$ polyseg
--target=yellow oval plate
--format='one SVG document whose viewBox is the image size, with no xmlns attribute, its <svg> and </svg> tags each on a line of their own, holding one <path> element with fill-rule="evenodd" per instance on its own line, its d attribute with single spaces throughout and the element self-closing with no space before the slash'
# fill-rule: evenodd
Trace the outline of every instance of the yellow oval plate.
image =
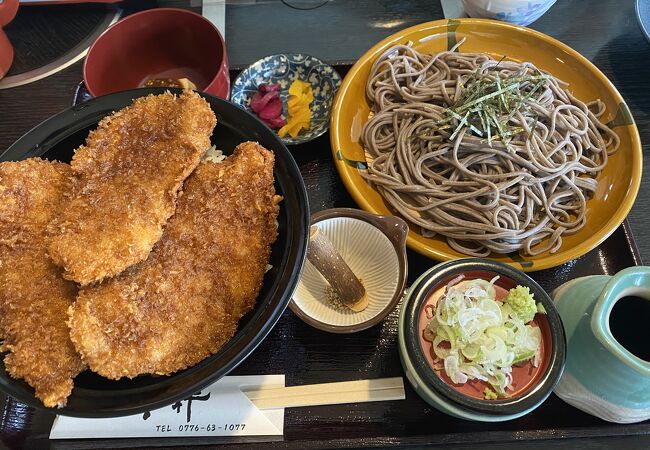
<svg viewBox="0 0 650 450">
<path fill-rule="evenodd" d="M 510 59 L 530 62 L 569 83 L 568 89 L 580 100 L 589 101 L 600 98 L 607 106 L 604 120 L 620 136 L 621 146 L 598 177 L 598 189 L 594 197 L 588 201 L 586 226 L 576 234 L 563 237 L 562 247 L 554 255 L 548 252 L 532 257 L 520 256 L 517 252 L 505 255 L 492 254 L 489 258 L 513 265 L 525 271 L 534 271 L 557 266 L 585 254 L 606 239 L 622 222 L 631 208 L 639 189 L 642 167 L 642 150 L 638 132 L 627 106 L 613 84 L 589 61 L 571 48 L 550 37 L 530 29 L 491 20 L 477 19 L 455 19 L 429 22 L 406 29 L 383 40 L 363 55 L 346 76 L 335 100 L 330 127 L 331 143 L 335 164 L 344 184 L 361 209 L 378 214 L 393 214 L 380 194 L 361 177 L 359 171 L 364 169 L 366 163 L 364 151 L 359 141 L 362 127 L 367 120 L 370 110 L 365 94 L 365 86 L 372 65 L 376 58 L 393 45 L 411 41 L 420 52 L 435 53 L 449 49 L 463 38 L 467 38 L 459 51 L 488 53 L 497 59 L 505 56 Z M 435 260 L 452 260 L 466 256 L 452 249 L 443 238 L 426 238 L 412 229 L 407 238 L 408 247 Z"/>
</svg>

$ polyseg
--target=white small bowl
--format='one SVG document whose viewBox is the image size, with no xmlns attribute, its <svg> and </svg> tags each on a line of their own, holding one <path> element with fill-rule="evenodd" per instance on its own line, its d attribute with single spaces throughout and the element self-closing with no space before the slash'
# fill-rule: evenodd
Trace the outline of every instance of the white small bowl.
<svg viewBox="0 0 650 450">
<path fill-rule="evenodd" d="M 306 262 L 300 281 L 289 305 L 293 312 L 305 322 L 321 330 L 336 333 L 351 333 L 366 329 L 382 321 L 397 305 L 403 294 L 407 276 L 407 262 L 405 244 L 408 226 L 402 219 L 396 217 L 375 215 L 357 209 L 337 208 L 315 213 L 312 217 L 312 225 L 318 225 L 322 233 L 329 239 L 353 272 L 363 282 L 368 298 L 368 305 L 363 311 L 355 312 L 348 308 L 337 308 L 329 302 L 327 292 L 329 285 L 325 279 L 310 262 Z"/>
<path fill-rule="evenodd" d="M 526 26 L 532 23 L 538 19 L 554 4 L 556 0 L 537 0 L 533 2 L 528 0 L 462 0 L 465 11 L 470 17 L 495 19 L 519 25 Z"/>
</svg>

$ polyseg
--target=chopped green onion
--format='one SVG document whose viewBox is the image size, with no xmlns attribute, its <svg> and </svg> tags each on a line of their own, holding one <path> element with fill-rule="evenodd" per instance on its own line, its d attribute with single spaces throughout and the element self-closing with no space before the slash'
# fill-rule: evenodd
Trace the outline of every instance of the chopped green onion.
<svg viewBox="0 0 650 450">
<path fill-rule="evenodd" d="M 534 366 L 538 365 L 541 352 L 542 335 L 538 328 L 522 321 L 520 310 L 525 300 L 522 296 L 528 289 L 518 286 L 510 290 L 509 296 L 517 297 L 517 303 L 512 305 L 508 301 L 504 303 L 496 300 L 496 290 L 493 284 L 498 277 L 490 281 L 478 279 L 466 281 L 450 286 L 438 301 L 433 317 L 427 325 L 424 337 L 432 343 L 432 352 L 437 361 L 442 360 L 445 372 L 454 383 L 462 384 L 470 380 L 478 379 L 488 383 L 490 392 L 497 396 L 508 397 L 507 390 L 512 388 L 512 366 L 532 360 Z M 484 398 L 496 398 L 486 390 Z"/>
</svg>

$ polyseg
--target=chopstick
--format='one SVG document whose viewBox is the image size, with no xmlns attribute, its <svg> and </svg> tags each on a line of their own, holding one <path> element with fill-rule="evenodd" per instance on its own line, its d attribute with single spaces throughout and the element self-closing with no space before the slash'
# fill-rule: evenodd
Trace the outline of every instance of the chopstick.
<svg viewBox="0 0 650 450">
<path fill-rule="evenodd" d="M 271 388 L 251 390 L 241 389 L 258 409 L 266 409 L 288 407 L 296 407 L 381 401 L 406 399 L 402 377 L 338 382 L 278 388 Z"/>
</svg>

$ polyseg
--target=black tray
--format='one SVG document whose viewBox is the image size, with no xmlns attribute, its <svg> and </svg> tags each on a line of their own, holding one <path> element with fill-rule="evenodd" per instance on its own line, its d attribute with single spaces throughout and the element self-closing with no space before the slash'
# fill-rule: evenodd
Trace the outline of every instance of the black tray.
<svg viewBox="0 0 650 450">
<path fill-rule="evenodd" d="M 406 400 L 286 409 L 284 437 L 178 438 L 49 441 L 48 437 L 54 415 L 48 412 L 37 411 L 6 396 L 0 397 L 0 442 L 10 448 L 75 448 L 150 447 L 185 448 L 191 445 L 237 444 L 236 448 L 281 448 L 286 449 L 415 446 L 460 444 L 462 448 L 508 447 L 515 444 L 519 448 L 541 448 L 553 443 L 566 448 L 608 448 L 615 445 L 621 448 L 650 448 L 650 421 L 627 425 L 610 424 L 573 408 L 554 395 L 533 412 L 519 419 L 503 423 L 477 423 L 456 419 L 439 412 L 420 399 L 405 379 Z M 262 344 L 231 375 L 285 374 L 287 386 L 325 382 L 403 376 L 397 346 L 398 307 L 383 323 L 364 331 L 350 335 L 336 335 L 317 330 L 304 323 L 288 309 Z M 613 274 L 627 267 L 642 264 L 633 236 L 626 221 L 602 244 L 584 256 L 558 267 L 529 274 L 548 291 L 573 278 L 597 274 Z M 332 161 L 329 134 L 310 142 L 290 149 L 300 168 L 307 187 L 312 212 L 335 207 L 356 207 L 340 180 Z M 409 250 L 409 284 L 436 262 Z M 343 75 L 350 67 L 340 65 L 337 70 Z"/>
</svg>

